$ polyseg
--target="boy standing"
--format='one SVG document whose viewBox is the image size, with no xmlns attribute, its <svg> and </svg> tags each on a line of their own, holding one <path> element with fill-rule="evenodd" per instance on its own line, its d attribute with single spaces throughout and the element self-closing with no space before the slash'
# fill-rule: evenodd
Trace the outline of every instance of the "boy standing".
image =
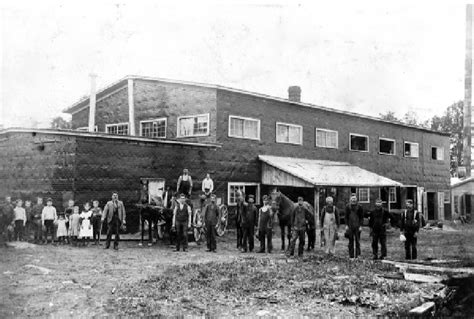
<svg viewBox="0 0 474 319">
<path fill-rule="evenodd" d="M 92 220 L 93 232 L 93 237 L 94 245 L 100 245 L 101 224 L 102 215 L 102 211 L 100 207 L 99 206 L 99 201 L 94 199 L 93 203 L 92 214 L 91 222 Z"/>
<path fill-rule="evenodd" d="M 55 229 L 54 224 L 57 219 L 57 215 L 56 208 L 51 204 L 53 203 L 51 198 L 47 198 L 47 206 L 43 208 L 41 220 L 42 220 L 42 225 L 45 229 L 44 237 L 45 243 L 46 245 L 48 242 L 48 234 L 51 234 L 51 241 L 53 244 L 55 237 Z"/>
<path fill-rule="evenodd" d="M 34 232 L 34 243 L 41 243 L 43 239 L 42 238 L 42 212 L 44 207 L 43 203 L 43 199 L 39 196 L 37 199 L 37 204 L 34 205 L 32 211 L 32 217 L 31 222 Z"/>
<path fill-rule="evenodd" d="M 403 232 L 406 239 L 405 244 L 405 251 L 407 260 L 417 259 L 417 238 L 420 227 L 420 216 L 418 211 L 413 208 L 413 200 L 409 199 L 406 202 L 406 208 L 402 214 L 401 219 L 400 232 Z"/>
<path fill-rule="evenodd" d="M 24 226 L 25 228 L 27 218 L 26 217 L 26 212 L 24 208 L 22 207 L 23 201 L 19 198 L 16 202 L 16 206 L 14 209 L 14 216 L 15 232 L 14 239 L 18 241 L 23 241 L 24 231 Z"/>
</svg>

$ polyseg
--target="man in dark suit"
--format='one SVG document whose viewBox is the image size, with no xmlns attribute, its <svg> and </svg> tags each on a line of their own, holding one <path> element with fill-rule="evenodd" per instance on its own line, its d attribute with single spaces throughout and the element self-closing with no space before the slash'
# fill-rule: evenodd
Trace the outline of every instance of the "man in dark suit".
<svg viewBox="0 0 474 319">
<path fill-rule="evenodd" d="M 112 195 L 112 200 L 105 205 L 103 214 L 102 221 L 107 220 L 107 225 L 108 227 L 107 232 L 107 236 L 105 249 L 108 249 L 110 246 L 110 242 L 113 234 L 115 234 L 114 247 L 115 250 L 118 250 L 118 244 L 120 239 L 119 234 L 120 228 L 126 226 L 126 214 L 123 202 L 118 200 L 118 193 L 114 192 Z"/>
<path fill-rule="evenodd" d="M 247 209 L 248 205 L 245 201 L 245 194 L 241 191 L 240 190 L 236 192 L 237 197 L 236 212 L 236 221 L 237 243 L 237 248 L 239 249 L 243 247 L 243 230 L 242 226 L 243 216 L 247 214 Z"/>
<path fill-rule="evenodd" d="M 216 226 L 220 219 L 220 212 L 219 208 L 216 204 L 216 195 L 211 193 L 211 203 L 205 206 L 204 211 L 204 218 L 206 230 L 207 247 L 207 251 L 216 252 Z"/>
</svg>

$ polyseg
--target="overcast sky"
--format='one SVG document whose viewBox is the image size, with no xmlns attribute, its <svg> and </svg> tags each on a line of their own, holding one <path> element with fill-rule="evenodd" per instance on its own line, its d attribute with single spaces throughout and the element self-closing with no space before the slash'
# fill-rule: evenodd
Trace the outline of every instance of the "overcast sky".
<svg viewBox="0 0 474 319">
<path fill-rule="evenodd" d="M 401 116 L 410 109 L 424 119 L 443 112 L 446 107 L 464 97 L 465 26 L 466 6 L 461 2 L 442 2 L 438 4 L 427 2 L 336 2 L 331 5 L 322 2 L 306 1 L 212 2 L 104 1 L 11 1 L 1 2 L 1 103 L 0 124 L 7 126 L 47 126 L 51 118 L 89 92 L 89 72 L 98 73 L 97 85 L 101 88 L 129 74 L 133 74 L 223 85 L 286 98 L 288 85 L 299 85 L 302 89 L 302 101 L 375 116 L 390 110 Z"/>
</svg>

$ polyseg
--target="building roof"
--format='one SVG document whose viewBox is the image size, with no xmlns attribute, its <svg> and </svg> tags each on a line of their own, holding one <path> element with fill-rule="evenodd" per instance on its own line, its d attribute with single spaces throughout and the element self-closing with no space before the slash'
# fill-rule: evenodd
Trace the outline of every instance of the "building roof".
<svg viewBox="0 0 474 319">
<path fill-rule="evenodd" d="M 329 186 L 374 187 L 385 187 L 402 186 L 402 184 L 386 177 L 382 176 L 346 162 L 339 162 L 324 160 L 316 160 L 297 158 L 271 156 L 263 155 L 259 155 L 259 159 L 263 162 L 314 186 Z"/>
<path fill-rule="evenodd" d="M 474 184 L 474 176 L 472 176 L 464 179 L 460 179 L 456 178 L 457 179 L 452 178 L 451 181 L 451 186 L 452 188 L 457 187 L 463 185 L 467 183 L 473 182 Z"/>
<path fill-rule="evenodd" d="M 127 75 L 127 76 L 97 91 L 97 100 L 112 94 L 117 91 L 124 89 L 128 80 L 137 80 L 152 81 L 201 87 L 209 88 L 227 91 L 261 98 L 285 103 L 304 107 L 308 107 L 335 113 L 342 114 L 391 124 L 429 132 L 441 135 L 448 135 L 450 134 L 435 131 L 428 129 L 393 121 L 386 120 L 376 117 L 361 114 L 313 104 L 293 101 L 286 99 L 269 95 L 233 88 L 223 86 L 219 85 L 169 79 L 163 78 L 143 76 L 133 75 Z M 89 96 L 85 96 L 77 102 L 63 110 L 63 112 L 73 114 L 89 106 Z"/>
<path fill-rule="evenodd" d="M 21 128 L 7 128 L 9 129 L 0 130 L 0 136 L 6 135 L 10 133 L 29 133 L 34 136 L 39 133 L 44 134 L 58 135 L 69 136 L 79 136 L 92 138 L 107 139 L 128 141 L 145 142 L 161 144 L 189 146 L 202 147 L 219 148 L 223 145 L 212 143 L 200 143 L 176 140 L 164 139 L 157 139 L 138 136 L 122 135 L 116 135 L 98 132 L 92 132 L 72 130 L 41 129 Z"/>
</svg>

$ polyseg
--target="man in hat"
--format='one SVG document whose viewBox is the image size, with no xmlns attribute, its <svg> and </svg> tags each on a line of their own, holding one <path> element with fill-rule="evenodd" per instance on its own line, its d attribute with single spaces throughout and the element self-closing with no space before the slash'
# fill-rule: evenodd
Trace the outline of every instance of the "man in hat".
<svg viewBox="0 0 474 319">
<path fill-rule="evenodd" d="M 175 206 L 173 214 L 172 227 L 174 229 L 176 229 L 177 234 L 177 238 L 176 251 L 180 251 L 181 243 L 183 251 L 187 251 L 188 245 L 188 237 L 187 230 L 191 227 L 192 213 L 190 206 L 186 202 L 186 197 L 184 193 L 181 193 L 179 198 L 178 205 Z"/>
<path fill-rule="evenodd" d="M 236 221 L 237 243 L 237 247 L 238 249 L 242 248 L 243 244 L 243 237 L 242 220 L 243 216 L 247 214 L 247 209 L 248 205 L 245 201 L 245 194 L 241 191 L 240 190 L 236 192 L 237 199 L 236 197 L 237 202 L 236 207 Z"/>
<path fill-rule="evenodd" d="M 44 207 L 42 211 L 42 216 L 41 218 L 42 222 L 42 226 L 45 230 L 44 235 L 44 240 L 46 245 L 48 242 L 48 234 L 51 234 L 51 242 L 53 243 L 55 238 L 55 234 L 54 230 L 55 230 L 54 224 L 58 218 L 56 209 L 52 204 L 53 202 L 51 198 L 47 198 L 47 206 Z"/>
<path fill-rule="evenodd" d="M 260 249 L 257 253 L 265 253 L 265 247 L 267 247 L 268 253 L 271 253 L 273 248 L 272 243 L 272 232 L 273 222 L 276 215 L 277 211 L 272 210 L 272 206 L 270 204 L 268 195 L 264 195 L 262 199 L 263 201 L 263 205 L 260 209 L 258 213 L 258 220 L 257 225 L 260 244 Z M 276 201 L 274 204 L 276 205 Z"/>
<path fill-rule="evenodd" d="M 207 252 L 216 252 L 216 226 L 220 219 L 220 212 L 219 208 L 216 203 L 216 195 L 211 193 L 210 199 L 211 203 L 205 206 L 204 211 L 204 218 L 206 230 L 207 248 Z"/>
<path fill-rule="evenodd" d="M 302 257 L 304 249 L 305 239 L 306 226 L 309 221 L 311 214 L 308 210 L 304 205 L 304 201 L 303 197 L 298 197 L 298 203 L 291 215 L 292 234 L 289 246 L 289 252 L 290 256 L 294 255 L 295 246 L 298 239 L 299 241 L 298 252 L 298 256 Z"/>
<path fill-rule="evenodd" d="M 118 251 L 118 246 L 120 238 L 119 233 L 121 227 L 125 227 L 126 223 L 126 214 L 123 202 L 118 199 L 118 193 L 113 191 L 112 196 L 112 200 L 107 202 L 107 204 L 105 205 L 102 217 L 102 223 L 105 219 L 107 222 L 107 232 L 106 245 L 104 249 L 110 248 L 110 244 L 112 236 L 112 234 L 115 234 L 114 243 L 114 249 Z"/>
<path fill-rule="evenodd" d="M 400 232 L 403 232 L 406 239 L 405 244 L 406 259 L 408 260 L 417 259 L 417 238 L 420 227 L 421 219 L 420 215 L 418 211 L 414 209 L 413 204 L 413 200 L 409 199 L 406 202 L 406 208 L 403 212 L 401 217 Z"/>
<path fill-rule="evenodd" d="M 387 255 L 386 240 L 386 230 L 389 224 L 389 214 L 387 210 L 382 207 L 382 201 L 379 197 L 375 203 L 375 208 L 369 215 L 369 227 L 371 231 L 372 241 L 372 245 L 373 259 L 376 260 L 378 259 L 378 244 L 380 241 L 381 250 L 381 254 L 380 259 L 384 259 Z"/>
<path fill-rule="evenodd" d="M 358 203 L 356 195 L 352 194 L 350 198 L 350 203 L 346 205 L 345 210 L 346 235 L 349 239 L 349 246 L 348 244 L 349 254 L 350 258 L 357 258 L 361 254 L 360 245 L 360 237 L 361 227 L 363 224 L 363 209 Z M 355 245 L 355 251 L 353 250 Z"/>
<path fill-rule="evenodd" d="M 242 216 L 242 227 L 243 235 L 242 252 L 247 252 L 247 247 L 250 253 L 254 248 L 254 231 L 257 221 L 257 217 L 258 211 L 254 204 L 254 195 L 248 195 L 248 204 L 247 208 Z M 247 245 L 248 242 L 248 247 Z"/>
</svg>

